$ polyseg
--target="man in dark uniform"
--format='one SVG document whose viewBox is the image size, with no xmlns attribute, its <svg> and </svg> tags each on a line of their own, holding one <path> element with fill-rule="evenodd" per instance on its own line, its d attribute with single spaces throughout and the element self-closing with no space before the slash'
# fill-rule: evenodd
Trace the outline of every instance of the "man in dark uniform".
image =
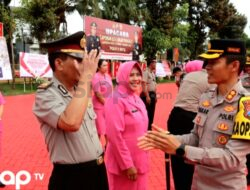
<svg viewBox="0 0 250 190">
<path fill-rule="evenodd" d="M 89 53 L 92 49 L 96 49 L 98 50 L 98 54 L 101 48 L 100 45 L 100 39 L 97 35 L 97 24 L 94 22 L 92 22 L 90 26 L 91 26 L 91 32 L 89 36 L 87 36 L 87 50 Z"/>
<path fill-rule="evenodd" d="M 134 33 L 134 42 L 133 46 L 132 59 L 136 61 L 139 61 L 139 57 L 141 50 L 140 43 L 139 45 L 138 38 L 138 33 L 136 30 Z"/>
<path fill-rule="evenodd" d="M 41 130 L 45 138 L 51 161 L 54 167 L 49 182 L 48 190 L 66 190 L 85 189 L 98 190 L 102 189 L 107 190 L 108 186 L 105 166 L 103 156 L 103 150 L 96 131 L 95 120 L 96 116 L 90 99 L 91 95 L 91 88 L 90 86 L 92 78 L 96 71 L 99 58 L 97 55 L 97 50 L 91 50 L 89 54 L 81 48 L 86 44 L 83 32 L 78 32 L 70 36 L 53 42 L 40 44 L 42 48 L 46 48 L 48 51 L 49 63 L 53 71 L 53 77 L 51 82 L 46 84 L 42 84 L 37 91 L 33 111 L 41 125 Z"/>
<path fill-rule="evenodd" d="M 149 121 L 148 126 L 148 130 L 151 130 L 151 126 L 153 122 L 154 118 L 156 104 L 157 100 L 156 93 L 156 77 L 155 73 L 156 67 L 156 60 L 149 60 L 148 67 L 143 73 L 142 86 L 142 92 L 140 96 L 144 103 L 146 107 Z"/>
</svg>

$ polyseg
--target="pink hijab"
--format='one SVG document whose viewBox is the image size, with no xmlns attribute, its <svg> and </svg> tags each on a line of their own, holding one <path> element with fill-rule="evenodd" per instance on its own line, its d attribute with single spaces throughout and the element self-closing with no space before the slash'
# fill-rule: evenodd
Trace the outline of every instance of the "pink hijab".
<svg viewBox="0 0 250 190">
<path fill-rule="evenodd" d="M 127 92 L 129 93 L 133 93 L 129 86 L 129 77 L 131 72 L 133 68 L 133 67 L 137 67 L 142 77 L 142 71 L 139 64 L 137 62 L 133 61 L 127 61 L 129 62 L 124 62 L 119 68 L 117 74 L 116 80 L 118 85 L 117 86 L 119 92 L 123 93 Z"/>
<path fill-rule="evenodd" d="M 196 71 L 198 71 L 202 70 L 203 62 L 204 61 L 198 60 L 195 60 L 187 62 L 187 64 L 185 66 L 185 72 L 188 73 Z"/>
</svg>

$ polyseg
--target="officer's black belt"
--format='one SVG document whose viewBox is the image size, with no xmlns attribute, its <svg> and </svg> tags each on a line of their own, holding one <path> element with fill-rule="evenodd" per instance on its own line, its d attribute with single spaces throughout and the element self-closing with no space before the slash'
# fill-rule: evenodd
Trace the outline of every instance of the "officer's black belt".
<svg viewBox="0 0 250 190">
<path fill-rule="evenodd" d="M 104 162 L 104 154 L 100 155 L 96 160 L 93 160 L 81 163 L 73 164 L 65 164 L 53 163 L 54 167 L 54 169 L 76 169 L 88 167 L 98 166 L 103 164 Z"/>
</svg>

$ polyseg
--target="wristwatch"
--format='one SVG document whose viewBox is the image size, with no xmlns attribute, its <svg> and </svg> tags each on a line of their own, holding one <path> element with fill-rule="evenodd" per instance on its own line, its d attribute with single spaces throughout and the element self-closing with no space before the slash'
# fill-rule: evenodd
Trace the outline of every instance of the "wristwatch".
<svg viewBox="0 0 250 190">
<path fill-rule="evenodd" d="M 185 154 L 185 146 L 186 145 L 182 144 L 176 149 L 176 155 L 180 157 L 183 157 Z"/>
</svg>

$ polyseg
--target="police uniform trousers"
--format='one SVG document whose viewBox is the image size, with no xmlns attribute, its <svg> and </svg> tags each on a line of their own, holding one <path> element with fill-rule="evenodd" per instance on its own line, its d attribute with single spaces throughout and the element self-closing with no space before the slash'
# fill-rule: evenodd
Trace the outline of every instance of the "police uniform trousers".
<svg viewBox="0 0 250 190">
<path fill-rule="evenodd" d="M 152 128 L 152 126 L 151 126 L 154 120 L 154 116 L 156 104 L 156 92 L 152 91 L 149 91 L 149 95 L 151 100 L 149 105 L 146 101 L 146 97 L 142 92 L 141 97 L 141 98 L 145 105 L 147 110 L 148 118 L 149 122 L 148 123 L 148 130 L 151 130 Z"/>
<path fill-rule="evenodd" d="M 53 170 L 49 182 L 49 186 L 48 190 L 84 190 L 82 189 L 91 190 L 108 190 L 108 183 L 105 164 L 103 163 L 99 165 L 97 164 L 96 160 L 95 160 L 87 162 L 76 164 L 54 164 Z"/>
<path fill-rule="evenodd" d="M 184 109 L 178 107 L 174 107 L 171 112 L 167 123 L 168 127 L 168 129 L 171 134 L 178 135 L 188 134 L 193 129 L 194 125 L 193 121 L 197 113 L 184 110 Z M 171 161 L 172 171 L 175 187 L 176 190 L 189 190 L 191 189 L 192 181 L 194 170 L 194 166 L 189 164 L 185 163 L 183 158 L 181 157 L 176 156 L 172 155 L 171 157 Z"/>
</svg>

